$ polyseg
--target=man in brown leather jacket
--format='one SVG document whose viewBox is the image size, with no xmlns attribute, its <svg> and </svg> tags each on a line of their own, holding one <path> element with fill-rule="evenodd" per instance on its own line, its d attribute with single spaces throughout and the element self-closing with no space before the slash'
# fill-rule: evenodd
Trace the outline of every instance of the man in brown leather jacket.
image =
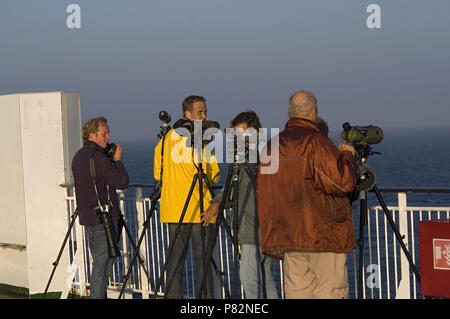
<svg viewBox="0 0 450 319">
<path fill-rule="evenodd" d="M 346 195 L 356 186 L 357 166 L 353 147 L 343 142 L 336 148 L 330 139 L 320 132 L 316 124 L 317 116 L 317 101 L 313 94 L 301 90 L 291 96 L 288 110 L 289 118 L 284 131 L 280 133 L 277 148 L 268 143 L 266 150 L 279 150 L 279 156 L 271 156 L 269 151 L 265 159 L 263 150 L 257 180 L 258 211 L 260 227 L 261 245 L 264 254 L 283 260 L 285 285 L 286 298 L 346 298 L 348 294 L 348 282 L 346 260 L 346 253 L 354 249 L 354 236 L 351 207 Z M 264 174 L 262 168 L 274 164 L 270 161 L 278 161 L 278 171 L 273 174 Z"/>
</svg>

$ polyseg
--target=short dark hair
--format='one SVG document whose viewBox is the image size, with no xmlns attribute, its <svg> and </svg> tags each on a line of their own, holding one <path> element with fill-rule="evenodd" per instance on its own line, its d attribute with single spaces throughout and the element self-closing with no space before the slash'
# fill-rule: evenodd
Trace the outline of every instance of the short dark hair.
<svg viewBox="0 0 450 319">
<path fill-rule="evenodd" d="M 182 112 L 184 117 L 186 111 L 192 111 L 193 104 L 196 102 L 206 102 L 206 99 L 202 96 L 192 95 L 185 98 L 182 103 Z"/>
<path fill-rule="evenodd" d="M 323 134 L 327 136 L 328 136 L 329 130 L 328 125 L 325 120 L 321 119 L 323 118 L 318 117 L 315 123 L 317 127 L 320 131 Z"/>
<path fill-rule="evenodd" d="M 246 123 L 248 127 L 251 127 L 258 130 L 262 127 L 259 118 L 255 112 L 251 110 L 247 110 L 247 111 L 239 113 L 231 122 L 231 127 L 233 127 L 241 123 Z"/>
</svg>

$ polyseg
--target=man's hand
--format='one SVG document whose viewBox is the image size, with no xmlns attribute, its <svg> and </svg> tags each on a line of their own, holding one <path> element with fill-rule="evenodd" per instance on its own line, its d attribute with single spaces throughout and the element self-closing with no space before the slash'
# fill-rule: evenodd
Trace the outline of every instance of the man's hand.
<svg viewBox="0 0 450 319">
<path fill-rule="evenodd" d="M 349 144 L 345 141 L 342 141 L 338 147 L 339 151 L 344 152 L 344 151 L 351 152 L 353 156 L 354 154 L 355 156 L 355 150 L 353 146 Z"/>
<path fill-rule="evenodd" d="M 217 216 L 219 212 L 219 208 L 220 202 L 213 202 L 209 207 L 204 213 L 201 217 L 201 221 L 203 226 L 208 226 L 212 218 L 217 217 Z"/>
<path fill-rule="evenodd" d="M 116 150 L 114 154 L 114 160 L 116 161 L 120 161 L 122 157 L 123 153 L 123 148 L 118 144 L 116 144 Z"/>
</svg>

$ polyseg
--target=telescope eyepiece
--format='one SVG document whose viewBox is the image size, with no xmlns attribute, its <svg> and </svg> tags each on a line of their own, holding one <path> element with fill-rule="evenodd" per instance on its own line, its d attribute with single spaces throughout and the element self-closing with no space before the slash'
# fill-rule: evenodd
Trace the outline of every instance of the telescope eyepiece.
<svg viewBox="0 0 450 319">
<path fill-rule="evenodd" d="M 350 131 L 351 127 L 351 125 L 347 122 L 346 121 L 343 125 L 344 132 L 345 130 L 346 132 Z"/>
</svg>

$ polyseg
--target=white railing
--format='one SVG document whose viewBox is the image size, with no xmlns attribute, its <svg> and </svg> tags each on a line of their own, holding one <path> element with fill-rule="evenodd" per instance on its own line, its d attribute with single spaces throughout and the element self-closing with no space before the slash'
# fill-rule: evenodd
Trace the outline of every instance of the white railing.
<svg viewBox="0 0 450 319">
<path fill-rule="evenodd" d="M 410 299 L 423 298 L 420 289 L 420 285 L 406 256 L 403 252 L 390 224 L 381 206 L 374 206 L 370 208 L 367 229 L 365 236 L 367 243 L 365 250 L 364 267 L 366 273 L 363 277 L 365 290 L 363 297 L 373 299 L 389 299 L 393 298 Z M 387 190 L 396 193 L 398 206 L 391 206 L 387 207 L 401 235 L 414 264 L 420 273 L 418 223 L 422 221 L 450 219 L 450 207 L 407 206 L 407 191 Z M 354 295 L 357 296 L 357 286 L 358 279 L 356 274 L 358 267 L 358 252 L 354 251 L 351 255 L 353 262 L 353 273 Z M 446 193 L 450 196 L 450 190 L 409 190 L 408 193 Z M 360 226 L 355 224 L 355 231 Z"/>
<path fill-rule="evenodd" d="M 364 268 L 363 284 L 365 288 L 364 298 L 421 298 L 420 283 L 416 280 L 412 270 L 395 237 L 391 226 L 387 220 L 382 207 L 374 206 L 369 209 L 368 224 L 365 231 Z M 167 254 L 169 239 L 167 224 L 159 223 L 159 210 L 156 208 L 145 234 L 145 238 L 140 248 L 140 253 L 144 267 L 136 261 L 124 292 L 124 298 L 148 298 L 154 296 L 153 287 L 157 282 Z M 417 222 L 425 220 L 450 219 L 450 207 L 407 207 L 406 192 L 398 191 L 397 196 L 398 206 L 388 206 L 389 211 L 404 239 L 405 244 L 416 266 L 419 268 Z M 89 275 L 92 269 L 92 261 L 84 231 L 77 220 L 71 234 L 69 242 L 66 247 L 71 263 L 70 268 L 74 274 L 72 289 L 75 293 L 85 296 L 89 285 Z M 127 227 L 135 244 L 143 230 L 143 226 L 150 208 L 150 201 L 146 192 L 152 191 L 152 186 L 136 185 L 129 188 L 126 193 L 118 192 L 121 210 L 125 217 Z M 215 296 L 226 299 L 225 288 L 231 293 L 233 285 L 233 250 L 231 241 L 222 225 L 213 256 L 226 287 L 221 286 L 219 279 L 215 275 Z M 129 267 L 134 250 L 123 227 L 119 246 L 123 255 L 115 259 L 112 277 L 109 284 L 108 298 L 118 297 L 123 282 L 123 278 Z M 350 298 L 358 297 L 358 266 L 359 250 L 357 244 L 355 251 L 348 254 L 348 264 L 350 291 Z M 188 253 L 184 278 L 184 294 L 186 298 L 195 298 L 196 284 L 193 257 Z M 278 286 L 279 296 L 284 299 L 282 263 L 274 260 L 272 266 Z M 75 206 L 75 195 L 73 187 L 66 185 L 67 195 L 67 220 L 69 225 Z M 357 241 L 359 233 L 359 209 L 355 208 L 354 213 L 355 235 Z M 164 280 L 158 292 L 159 297 L 164 295 Z M 244 297 L 242 286 L 239 297 Z M 144 268 L 148 275 L 148 281 Z"/>
</svg>

